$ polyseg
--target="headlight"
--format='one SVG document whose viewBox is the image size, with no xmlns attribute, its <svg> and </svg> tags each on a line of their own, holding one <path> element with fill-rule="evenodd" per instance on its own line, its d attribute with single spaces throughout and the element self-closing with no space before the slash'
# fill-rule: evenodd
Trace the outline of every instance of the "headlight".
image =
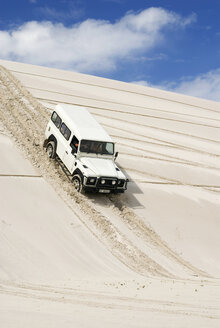
<svg viewBox="0 0 220 328">
<path fill-rule="evenodd" d="M 101 184 L 105 184 L 106 181 L 103 179 L 101 180 Z"/>
<path fill-rule="evenodd" d="M 96 178 L 94 177 L 89 177 L 87 180 L 87 184 L 92 185 L 94 185 L 96 182 Z"/>
<path fill-rule="evenodd" d="M 112 182 L 112 185 L 115 185 L 116 183 L 116 181 L 114 179 Z"/>
<path fill-rule="evenodd" d="M 125 182 L 125 180 L 118 180 L 118 185 L 119 187 L 123 187 Z"/>
</svg>

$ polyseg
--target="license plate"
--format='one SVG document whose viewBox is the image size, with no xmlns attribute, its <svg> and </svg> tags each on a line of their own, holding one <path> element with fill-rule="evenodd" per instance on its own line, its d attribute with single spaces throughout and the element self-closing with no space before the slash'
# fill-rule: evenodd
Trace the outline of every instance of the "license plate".
<svg viewBox="0 0 220 328">
<path fill-rule="evenodd" d="M 110 190 L 102 189 L 100 189 L 99 192 L 102 193 L 110 193 Z"/>
</svg>

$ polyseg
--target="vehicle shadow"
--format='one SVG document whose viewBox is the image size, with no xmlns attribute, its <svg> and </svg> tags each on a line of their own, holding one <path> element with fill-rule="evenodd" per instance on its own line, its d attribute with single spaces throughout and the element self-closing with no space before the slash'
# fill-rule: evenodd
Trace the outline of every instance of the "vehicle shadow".
<svg viewBox="0 0 220 328">
<path fill-rule="evenodd" d="M 127 175 L 129 180 L 127 189 L 124 193 L 120 194 L 121 193 L 117 194 L 112 193 L 108 194 L 90 193 L 87 193 L 87 197 L 93 202 L 105 207 L 109 207 L 112 202 L 116 207 L 120 209 L 126 206 L 126 207 L 131 209 L 144 208 L 144 207 L 135 196 L 135 194 L 143 194 L 143 192 L 139 187 L 135 181 L 134 181 L 126 174 Z M 109 205 L 109 201 L 111 202 Z"/>
</svg>

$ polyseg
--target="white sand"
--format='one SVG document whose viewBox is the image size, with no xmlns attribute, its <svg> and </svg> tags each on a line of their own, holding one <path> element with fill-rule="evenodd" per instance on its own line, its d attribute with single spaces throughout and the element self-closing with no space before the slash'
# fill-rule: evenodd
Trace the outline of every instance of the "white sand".
<svg viewBox="0 0 220 328">
<path fill-rule="evenodd" d="M 0 258 L 0 321 L 2 327 L 130 327 L 220 327 L 220 321 L 220 172 L 220 132 L 220 104 L 213 102 L 85 75 L 0 60 L 0 64 L 9 69 L 13 77 L 5 69 L 0 69 L 0 119 L 2 123 L 0 127 L 0 233 L 1 237 Z M 129 189 L 123 196 L 90 195 L 86 196 L 76 194 L 58 166 L 48 160 L 42 149 L 43 134 L 51 109 L 59 102 L 83 105 L 88 107 L 117 143 L 119 154 L 118 163 L 130 178 Z M 21 81 L 23 88 L 13 76 Z M 26 92 L 25 88 L 31 92 L 32 96 Z"/>
</svg>

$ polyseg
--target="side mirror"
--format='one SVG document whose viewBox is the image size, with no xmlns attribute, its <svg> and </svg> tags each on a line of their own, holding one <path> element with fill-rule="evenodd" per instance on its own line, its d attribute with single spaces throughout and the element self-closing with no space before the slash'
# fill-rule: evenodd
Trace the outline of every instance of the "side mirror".
<svg viewBox="0 0 220 328">
<path fill-rule="evenodd" d="M 116 152 L 114 158 L 114 162 L 118 156 L 118 152 Z"/>
</svg>

